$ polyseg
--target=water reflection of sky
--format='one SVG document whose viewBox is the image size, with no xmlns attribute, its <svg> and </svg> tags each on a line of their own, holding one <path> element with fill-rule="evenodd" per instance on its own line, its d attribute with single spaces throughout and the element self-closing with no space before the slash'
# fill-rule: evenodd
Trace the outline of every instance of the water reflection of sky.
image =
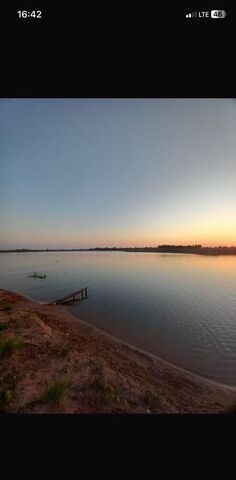
<svg viewBox="0 0 236 480">
<path fill-rule="evenodd" d="M 89 286 L 89 299 L 71 308 L 81 319 L 86 320 L 103 329 L 179 365 L 224 383 L 236 384 L 235 376 L 236 360 L 236 257 L 221 256 L 217 257 L 190 255 L 143 253 L 104 252 L 78 253 L 54 253 L 4 254 L 0 256 L 0 287 L 21 292 L 39 301 L 49 301 L 72 292 L 84 286 Z M 29 276 L 34 272 L 46 273 L 46 279 L 34 279 Z"/>
</svg>

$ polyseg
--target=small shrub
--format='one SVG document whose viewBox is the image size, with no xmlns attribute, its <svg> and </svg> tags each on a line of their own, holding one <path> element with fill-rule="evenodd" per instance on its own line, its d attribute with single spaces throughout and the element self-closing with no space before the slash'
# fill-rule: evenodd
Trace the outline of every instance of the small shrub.
<svg viewBox="0 0 236 480">
<path fill-rule="evenodd" d="M 5 411 L 9 406 L 12 400 L 12 392 L 9 390 L 4 386 L 3 386 L 1 387 L 0 388 L 0 410 Z"/>
<path fill-rule="evenodd" d="M 9 303 L 2 303 L 1 308 L 1 310 L 8 312 L 9 312 L 13 310 L 13 306 Z"/>
<path fill-rule="evenodd" d="M 59 381 L 55 381 L 55 382 L 48 384 L 45 388 L 42 394 L 41 399 L 41 400 L 45 402 L 56 403 L 63 399 L 64 398 L 66 394 L 67 385 L 65 382 Z"/>
<path fill-rule="evenodd" d="M 57 351 L 59 356 L 64 357 L 70 352 L 73 351 L 74 348 L 73 345 L 72 345 L 68 343 L 69 344 L 66 344 Z"/>
<path fill-rule="evenodd" d="M 111 400 L 117 402 L 121 400 L 121 394 L 117 388 L 118 387 L 112 386 L 110 386 L 110 396 Z"/>
<path fill-rule="evenodd" d="M 8 325 L 3 323 L 4 324 L 0 324 L 0 333 L 4 331 L 8 328 Z"/>
<path fill-rule="evenodd" d="M 104 378 L 104 368 L 101 360 L 99 359 L 101 358 L 94 358 L 92 362 L 92 370 L 95 376 L 95 378 L 100 377 Z"/>
<path fill-rule="evenodd" d="M 95 389 L 99 392 L 101 396 L 105 396 L 107 388 L 104 378 L 101 375 L 97 375 L 95 378 L 94 383 Z"/>
<path fill-rule="evenodd" d="M 100 398 L 100 400 L 105 402 L 108 401 L 115 401 L 115 402 L 119 401 L 121 396 L 118 390 L 115 386 L 107 384 L 105 380 L 101 375 L 97 375 L 95 378 L 94 384 L 95 388 L 99 394 Z"/>
<path fill-rule="evenodd" d="M 157 399 L 155 395 L 151 392 L 147 391 L 144 395 L 144 402 L 148 408 L 149 407 L 151 409 L 155 409 L 157 405 Z"/>
<path fill-rule="evenodd" d="M 14 389 L 18 383 L 24 376 L 23 372 L 22 372 L 18 370 L 12 370 L 12 371 L 4 376 L 3 381 L 5 385 L 7 385 L 10 389 Z"/>
<path fill-rule="evenodd" d="M 0 358 L 3 358 L 11 355 L 15 350 L 20 349 L 24 346 L 24 343 L 21 341 L 14 339 L 10 339 L 5 341 L 0 342 Z"/>
</svg>

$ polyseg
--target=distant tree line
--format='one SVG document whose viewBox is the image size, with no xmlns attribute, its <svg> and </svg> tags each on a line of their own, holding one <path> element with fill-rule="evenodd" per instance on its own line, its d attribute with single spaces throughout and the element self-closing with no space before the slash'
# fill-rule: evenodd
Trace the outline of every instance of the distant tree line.
<svg viewBox="0 0 236 480">
<path fill-rule="evenodd" d="M 77 251 L 112 251 L 135 252 L 143 252 L 180 253 L 190 253 L 206 255 L 236 255 L 236 247 L 234 246 L 228 247 L 224 246 L 210 247 L 204 247 L 200 244 L 186 245 L 173 245 L 166 244 L 152 247 L 97 247 L 89 248 L 67 249 L 28 249 L 24 248 L 20 249 L 0 250 L 0 253 L 16 253 L 39 252 L 54 252 Z"/>
</svg>

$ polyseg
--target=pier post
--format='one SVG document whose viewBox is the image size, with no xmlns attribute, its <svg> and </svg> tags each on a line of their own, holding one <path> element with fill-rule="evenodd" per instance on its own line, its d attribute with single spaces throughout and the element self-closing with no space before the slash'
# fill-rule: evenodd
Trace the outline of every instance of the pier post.
<svg viewBox="0 0 236 480">
<path fill-rule="evenodd" d="M 70 295 L 66 295 L 68 296 L 55 300 L 56 301 L 49 303 L 52 304 L 63 304 L 72 301 L 74 304 L 75 300 L 83 300 L 88 298 L 88 287 L 86 287 L 81 289 L 76 292 L 75 292 Z"/>
</svg>

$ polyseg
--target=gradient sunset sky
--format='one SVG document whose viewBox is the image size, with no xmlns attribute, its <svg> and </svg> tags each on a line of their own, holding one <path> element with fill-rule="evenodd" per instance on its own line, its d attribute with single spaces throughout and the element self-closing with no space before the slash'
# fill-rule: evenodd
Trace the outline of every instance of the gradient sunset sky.
<svg viewBox="0 0 236 480">
<path fill-rule="evenodd" d="M 32 99 L 0 99 L 0 217 L 1 225 L 0 248 L 80 248 L 98 246 L 152 246 L 165 243 L 180 244 L 200 243 L 204 245 L 236 245 L 236 101 L 228 99 Z"/>
</svg>

